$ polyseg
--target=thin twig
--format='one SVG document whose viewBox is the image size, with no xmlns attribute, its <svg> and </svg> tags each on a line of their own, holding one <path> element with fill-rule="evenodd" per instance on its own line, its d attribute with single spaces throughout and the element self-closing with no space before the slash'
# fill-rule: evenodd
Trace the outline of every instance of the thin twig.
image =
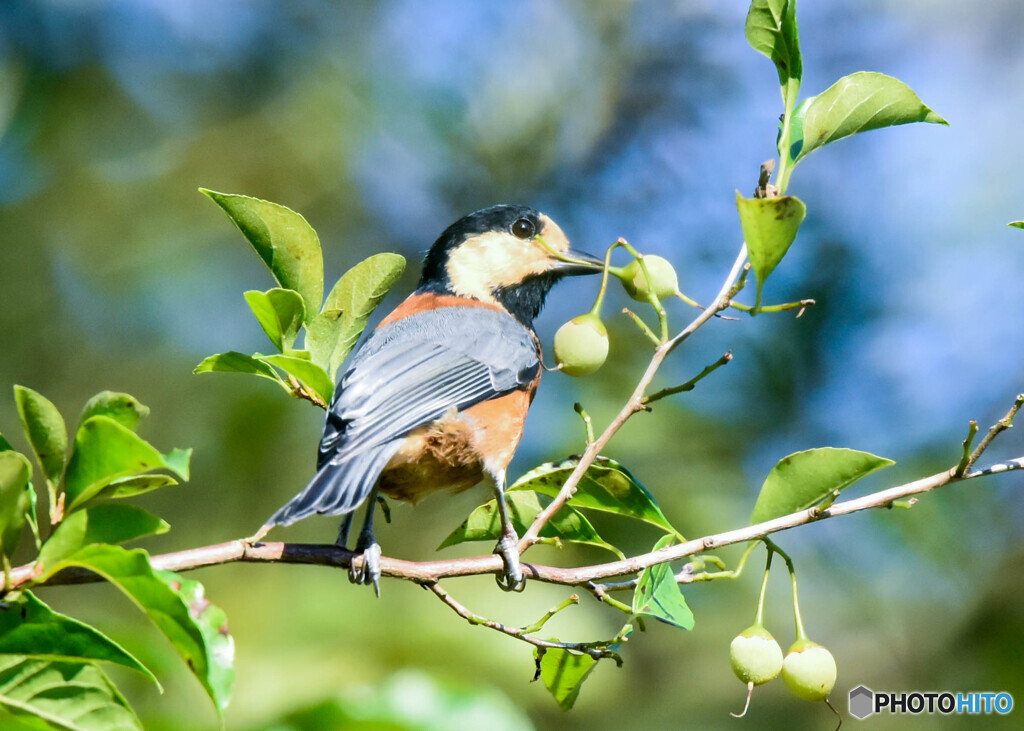
<svg viewBox="0 0 1024 731">
<path fill-rule="evenodd" d="M 754 315 L 764 313 L 772 313 L 785 311 L 795 309 L 800 309 L 796 317 L 800 317 L 805 309 L 816 304 L 815 299 L 802 299 L 802 300 L 774 305 L 761 306 L 756 308 L 751 306 L 736 302 L 731 302 L 730 307 L 749 314 Z"/>
<path fill-rule="evenodd" d="M 677 386 L 667 388 L 646 397 L 641 402 L 646 405 L 671 395 L 683 392 L 687 392 L 693 390 L 698 382 L 720 367 L 730 362 L 733 357 L 731 352 L 727 352 L 714 363 L 705 367 L 698 375 L 686 382 Z"/>
<path fill-rule="evenodd" d="M 965 471 L 970 469 L 982 455 L 992 441 L 999 433 L 1012 427 L 1014 418 L 1024 404 L 1024 392 L 1017 395 L 1014 403 L 1004 417 L 991 427 L 982 441 L 972 453 L 968 461 Z"/>
<path fill-rule="evenodd" d="M 579 605 L 579 595 L 573 594 L 559 605 L 557 605 L 551 608 L 538 620 L 532 624 L 526 626 L 520 629 L 523 633 L 530 634 L 540 631 L 547 622 L 554 616 L 561 611 L 571 606 Z"/>
<path fill-rule="evenodd" d="M 574 409 L 584 422 L 586 437 L 586 444 L 589 445 L 594 441 L 594 435 L 592 419 L 588 413 L 578 401 L 574 405 Z"/>
<path fill-rule="evenodd" d="M 608 585 L 600 584 L 596 584 L 592 582 L 587 582 L 584 586 L 596 599 L 613 607 L 627 614 L 632 614 L 632 607 L 612 598 L 607 592 L 611 590 Z M 635 586 L 635 580 L 631 582 L 624 582 L 631 584 L 631 588 Z"/>
<path fill-rule="evenodd" d="M 584 653 L 596 660 L 610 657 L 621 663 L 619 655 L 605 646 L 601 648 L 601 643 L 569 643 L 545 640 L 533 636 L 526 631 L 531 628 L 519 628 L 511 627 L 476 614 L 460 603 L 436 582 L 430 582 L 422 585 L 433 593 L 457 614 L 473 625 L 486 627 L 540 648 L 549 649 L 560 649 Z M 574 603 L 570 601 L 562 607 Z M 552 614 L 559 610 L 554 608 Z"/>
<path fill-rule="evenodd" d="M 962 477 L 967 471 L 970 465 L 971 449 L 974 439 L 978 431 L 978 426 L 977 421 L 972 419 L 969 423 L 968 433 L 962 443 L 963 448 L 962 452 L 962 456 L 955 473 L 957 477 Z"/>
<path fill-rule="evenodd" d="M 607 443 L 633 414 L 645 408 L 642 402 L 648 388 L 664 359 L 694 332 L 716 314 L 727 307 L 730 300 L 739 290 L 739 279 L 748 254 L 744 243 L 721 289 L 711 305 L 697 316 L 690 324 L 674 337 L 657 347 L 648 366 L 629 399 L 602 434 L 586 449 L 575 469 L 563 485 L 559 493 L 545 509 L 541 511 L 519 541 L 518 548 L 521 554 L 537 540 L 540 531 L 551 518 L 573 495 L 580 480 Z"/>
</svg>

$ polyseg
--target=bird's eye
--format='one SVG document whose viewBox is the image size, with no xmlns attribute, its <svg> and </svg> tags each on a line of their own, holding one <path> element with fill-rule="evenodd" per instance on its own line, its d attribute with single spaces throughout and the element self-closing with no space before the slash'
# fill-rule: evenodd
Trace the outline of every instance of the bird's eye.
<svg viewBox="0 0 1024 731">
<path fill-rule="evenodd" d="M 518 238 L 523 239 L 531 238 L 536 232 L 536 228 L 533 222 L 529 218 L 520 218 L 513 222 L 510 228 L 512 234 Z"/>
</svg>

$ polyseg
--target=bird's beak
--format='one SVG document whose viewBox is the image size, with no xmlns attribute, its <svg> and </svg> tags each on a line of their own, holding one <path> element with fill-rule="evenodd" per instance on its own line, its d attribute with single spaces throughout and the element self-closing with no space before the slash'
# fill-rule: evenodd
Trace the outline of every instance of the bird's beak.
<svg viewBox="0 0 1024 731">
<path fill-rule="evenodd" d="M 551 269 L 565 276 L 572 276 L 599 273 L 604 269 L 604 261 L 588 253 L 573 249 L 568 249 L 561 254 L 571 261 L 558 260 Z"/>
</svg>

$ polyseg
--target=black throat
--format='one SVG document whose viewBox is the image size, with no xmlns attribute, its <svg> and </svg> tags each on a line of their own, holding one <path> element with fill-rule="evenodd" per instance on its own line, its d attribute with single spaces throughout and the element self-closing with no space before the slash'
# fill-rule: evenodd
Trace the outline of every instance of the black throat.
<svg viewBox="0 0 1024 731">
<path fill-rule="evenodd" d="M 543 306 L 547 295 L 551 288 L 561 277 L 560 273 L 549 272 L 540 275 L 534 276 L 512 287 L 499 289 L 494 292 L 495 298 L 520 322 L 532 331 L 534 319 L 538 316 Z"/>
</svg>

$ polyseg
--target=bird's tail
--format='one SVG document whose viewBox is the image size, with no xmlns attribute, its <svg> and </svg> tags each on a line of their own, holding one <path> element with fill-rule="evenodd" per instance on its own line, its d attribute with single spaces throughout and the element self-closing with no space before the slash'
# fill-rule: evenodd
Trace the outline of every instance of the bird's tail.
<svg viewBox="0 0 1024 731">
<path fill-rule="evenodd" d="M 289 525 L 313 514 L 337 515 L 350 513 L 360 505 L 371 491 L 384 468 L 400 444 L 401 440 L 394 440 L 339 464 L 329 461 L 323 464 L 303 491 L 280 509 L 267 521 L 266 525 Z"/>
</svg>

